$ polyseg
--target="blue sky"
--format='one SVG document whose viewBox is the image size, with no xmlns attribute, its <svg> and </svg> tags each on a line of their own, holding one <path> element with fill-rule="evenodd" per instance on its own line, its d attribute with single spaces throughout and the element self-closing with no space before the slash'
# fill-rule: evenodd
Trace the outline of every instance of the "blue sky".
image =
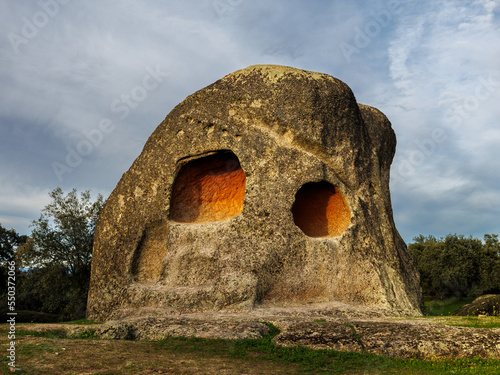
<svg viewBox="0 0 500 375">
<path fill-rule="evenodd" d="M 391 171 L 392 200 L 396 224 L 406 242 L 418 234 L 442 236 L 451 233 L 481 236 L 485 233 L 500 233 L 500 177 L 498 171 L 500 156 L 500 0 L 389 1 L 249 0 L 150 1 L 140 2 L 117 0 L 99 1 L 41 0 L 37 1 L 3 1 L 0 7 L 0 224 L 23 233 L 30 233 L 29 224 L 49 201 L 48 192 L 59 186 L 66 192 L 74 188 L 109 195 L 122 175 L 140 153 L 148 137 L 174 106 L 190 94 L 231 72 L 255 64 L 279 64 L 326 73 L 341 79 L 351 87 L 359 102 L 377 107 L 388 116 L 398 137 L 397 153 Z"/>
</svg>

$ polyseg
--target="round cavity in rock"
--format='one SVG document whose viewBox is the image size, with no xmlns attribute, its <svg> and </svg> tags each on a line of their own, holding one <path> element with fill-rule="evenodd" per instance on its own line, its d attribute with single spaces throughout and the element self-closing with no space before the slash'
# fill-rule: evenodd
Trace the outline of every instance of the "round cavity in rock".
<svg viewBox="0 0 500 375">
<path fill-rule="evenodd" d="M 220 152 L 191 161 L 182 166 L 177 175 L 173 185 L 171 203 L 170 219 L 177 222 L 186 223 L 203 223 L 221 221 L 237 216 L 242 212 L 245 192 L 246 175 L 241 167 L 238 159 L 233 152 Z"/>
<path fill-rule="evenodd" d="M 308 236 L 313 237 L 331 237 L 340 235 L 346 230 L 350 223 L 351 217 L 349 208 L 344 198 L 339 190 L 333 185 L 325 181 L 315 182 L 304 184 L 296 194 L 294 203 L 292 207 L 292 212 L 295 224 Z"/>
</svg>

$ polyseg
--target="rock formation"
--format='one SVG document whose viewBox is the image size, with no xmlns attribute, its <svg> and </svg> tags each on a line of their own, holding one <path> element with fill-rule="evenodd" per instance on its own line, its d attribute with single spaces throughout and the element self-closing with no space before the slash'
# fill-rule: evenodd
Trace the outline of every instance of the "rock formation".
<svg viewBox="0 0 500 375">
<path fill-rule="evenodd" d="M 472 302 L 463 306 L 457 310 L 452 313 L 452 315 L 461 316 L 474 316 L 483 315 L 496 316 L 500 316 L 500 295 L 485 295 L 477 298 Z"/>
<path fill-rule="evenodd" d="M 394 225 L 389 190 L 389 172 L 396 145 L 395 135 L 387 118 L 377 109 L 359 104 L 346 84 L 328 75 L 280 66 L 252 66 L 231 74 L 188 97 L 175 107 L 149 138 L 141 154 L 121 179 L 107 201 L 96 228 L 88 306 L 88 318 L 101 321 L 119 317 L 122 312 L 153 308 L 176 312 L 196 312 L 221 309 L 243 310 L 258 305 L 340 301 L 359 305 L 383 307 L 395 314 L 419 314 L 420 293 L 419 278 L 415 265 Z"/>
<path fill-rule="evenodd" d="M 292 316 L 268 315 L 259 316 L 256 322 L 256 316 L 243 318 L 221 314 L 211 315 L 209 320 L 187 314 L 180 317 L 140 317 L 107 322 L 96 327 L 95 337 L 106 339 L 160 340 L 170 337 L 190 337 L 226 339 L 260 339 L 269 333 L 268 326 L 262 322 L 270 322 L 281 331 L 272 341 L 279 346 L 300 346 L 316 349 L 370 353 L 396 358 L 407 358 L 430 359 L 446 358 L 450 359 L 469 358 L 500 359 L 500 330 L 480 328 L 458 327 L 435 322 L 433 318 L 415 318 L 399 321 L 392 318 L 364 318 L 360 320 L 335 317 L 337 311 L 313 317 L 321 311 L 307 311 L 301 310 Z"/>
</svg>

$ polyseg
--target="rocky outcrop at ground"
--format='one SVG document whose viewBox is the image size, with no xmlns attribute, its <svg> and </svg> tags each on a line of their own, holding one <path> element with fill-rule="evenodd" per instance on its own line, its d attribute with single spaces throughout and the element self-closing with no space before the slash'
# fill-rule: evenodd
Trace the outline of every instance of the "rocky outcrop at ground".
<svg viewBox="0 0 500 375">
<path fill-rule="evenodd" d="M 291 304 L 279 307 L 275 306 L 260 307 L 238 312 L 207 311 L 202 313 L 176 314 L 166 313 L 164 309 L 152 308 L 142 308 L 137 311 L 122 311 L 122 316 L 115 315 L 114 319 L 102 324 L 86 326 L 65 324 L 27 325 L 18 329 L 41 330 L 60 330 L 65 332 L 65 337 L 89 337 L 95 330 L 94 337 L 104 339 L 159 340 L 171 337 L 191 337 L 225 339 L 259 339 L 277 330 L 271 329 L 270 323 L 280 331 L 273 339 L 274 343 L 279 346 L 293 346 L 298 345 L 314 349 L 329 349 L 339 351 L 365 352 L 398 358 L 419 358 L 424 359 L 447 358 L 500 358 L 500 329 L 470 328 L 450 325 L 470 323 L 471 319 L 477 319 L 476 324 L 487 326 L 498 321 L 496 317 L 471 318 L 467 317 L 391 317 L 388 310 L 335 302 L 318 304 Z"/>
<path fill-rule="evenodd" d="M 474 316 L 483 315 L 496 316 L 500 316 L 500 295 L 486 295 L 476 298 L 472 303 L 464 305 L 453 313 L 453 315 L 460 316 Z"/>
<path fill-rule="evenodd" d="M 169 337 L 193 337 L 206 338 L 229 339 L 256 339 L 261 338 L 269 333 L 269 329 L 266 324 L 257 322 L 226 322 L 220 323 L 194 319 L 168 318 L 140 318 L 129 321 L 109 321 L 99 328 L 96 333 L 96 337 L 105 339 L 156 340 L 160 340 Z"/>
<path fill-rule="evenodd" d="M 207 314 L 184 314 L 177 316 L 165 316 L 159 315 L 140 318 L 132 317 L 107 322 L 99 326 L 94 336 L 106 339 L 136 339 L 157 340 L 169 337 L 191 337 L 233 339 L 259 339 L 270 333 L 268 323 L 273 324 L 281 331 L 273 340 L 277 346 L 294 346 L 298 345 L 314 349 L 329 349 L 339 351 L 365 352 L 397 358 L 416 358 L 425 359 L 448 358 L 500 358 L 500 329 L 488 329 L 457 327 L 434 323 L 433 320 L 421 318 L 397 318 L 385 316 L 375 311 L 364 315 L 352 310 L 340 310 L 338 314 L 327 306 L 319 309 L 310 306 L 287 309 L 255 309 L 245 314 L 212 312 Z"/>
<path fill-rule="evenodd" d="M 381 321 L 351 321 L 347 323 L 327 322 L 317 322 L 297 323 L 287 326 L 275 339 L 275 344 L 289 346 L 300 345 L 316 349 L 327 349 L 366 352 L 398 358 L 415 358 L 424 359 L 447 358 L 500 358 L 500 331 L 496 330 L 461 327 L 453 327 L 442 325 L 387 322 Z"/>
</svg>

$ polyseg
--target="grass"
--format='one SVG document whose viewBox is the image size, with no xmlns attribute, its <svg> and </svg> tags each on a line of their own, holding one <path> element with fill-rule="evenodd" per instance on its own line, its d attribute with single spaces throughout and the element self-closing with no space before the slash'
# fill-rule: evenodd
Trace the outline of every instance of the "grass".
<svg viewBox="0 0 500 375">
<path fill-rule="evenodd" d="M 65 330 L 59 329 L 54 329 L 52 330 L 45 330 L 41 331 L 31 330 L 17 330 L 16 333 L 16 337 L 22 337 L 31 336 L 35 337 L 54 338 L 67 338 L 67 333 Z"/>
<path fill-rule="evenodd" d="M 434 323 L 444 324 L 452 326 L 459 326 L 477 328 L 488 328 L 486 329 L 500 328 L 500 317 L 496 316 L 485 316 L 481 317 L 475 316 L 457 316 L 451 315 L 452 313 L 460 308 L 464 305 L 472 302 L 476 297 L 469 297 L 465 298 L 461 301 L 455 297 L 443 300 L 429 300 L 424 302 L 425 319 L 426 318 L 432 319 Z"/>
<path fill-rule="evenodd" d="M 16 318 L 16 322 L 21 323 L 55 323 L 59 322 L 64 318 L 58 315 L 39 312 L 35 311 L 25 310 L 17 310 L 16 313 L 17 313 Z M 5 311 L 3 314 L 5 315 Z"/>
<path fill-rule="evenodd" d="M 59 324 L 72 324 L 87 325 L 91 325 L 102 324 L 97 322 L 96 322 L 83 318 L 84 319 L 80 319 L 67 322 L 62 322 Z"/>
<path fill-rule="evenodd" d="M 463 316 L 445 316 L 443 317 L 426 317 L 433 320 L 433 322 L 440 324 L 444 324 L 452 326 L 457 326 L 477 328 L 485 328 L 489 329 L 500 328 L 500 317 L 485 317 Z"/>
<path fill-rule="evenodd" d="M 57 349 L 52 345 L 46 344 L 30 344 L 22 347 L 17 353 L 19 355 L 35 355 L 44 352 L 56 353 Z"/>
<path fill-rule="evenodd" d="M 426 316 L 446 316 L 457 310 L 464 305 L 472 302 L 476 298 L 470 297 L 465 298 L 461 301 L 456 297 L 452 297 L 444 300 L 430 300 L 424 301 L 423 305 L 423 309 Z"/>
<path fill-rule="evenodd" d="M 94 339 L 95 330 L 91 329 L 82 330 L 78 330 L 78 328 L 68 330 L 64 329 L 41 330 L 16 330 L 16 337 L 23 337 L 30 336 L 34 337 L 53 338 L 82 339 Z"/>
</svg>

